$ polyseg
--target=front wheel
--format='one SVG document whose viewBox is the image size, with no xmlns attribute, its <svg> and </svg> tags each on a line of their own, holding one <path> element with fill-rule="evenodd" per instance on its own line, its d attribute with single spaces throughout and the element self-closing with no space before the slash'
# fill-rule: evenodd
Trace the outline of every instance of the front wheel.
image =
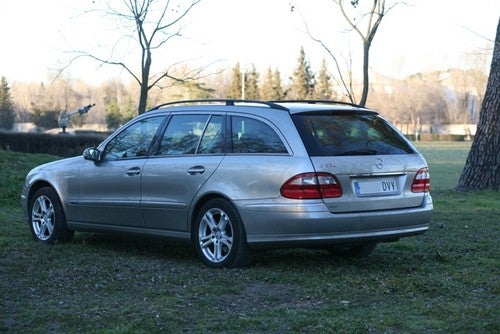
<svg viewBox="0 0 500 334">
<path fill-rule="evenodd" d="M 197 216 L 193 231 L 193 239 L 196 251 L 202 262 L 208 266 L 216 268 L 228 268 L 245 266 L 251 261 L 252 253 L 246 242 L 246 236 L 243 224 L 239 215 L 231 203 L 223 199 L 212 199 L 203 205 Z"/>
<path fill-rule="evenodd" d="M 74 231 L 67 229 L 64 212 L 58 196 L 54 189 L 49 187 L 45 187 L 38 190 L 35 194 L 29 208 L 30 216 L 29 222 L 30 230 L 35 240 L 44 242 L 49 244 L 53 244 L 56 242 L 67 242 L 72 238 Z"/>
</svg>

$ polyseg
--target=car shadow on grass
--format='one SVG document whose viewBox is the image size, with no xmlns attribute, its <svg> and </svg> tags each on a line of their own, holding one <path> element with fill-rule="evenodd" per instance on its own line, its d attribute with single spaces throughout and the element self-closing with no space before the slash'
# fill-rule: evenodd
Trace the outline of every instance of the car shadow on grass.
<svg viewBox="0 0 500 334">
<path fill-rule="evenodd" d="M 94 233 L 78 232 L 70 244 L 77 245 L 81 249 L 93 252 L 97 252 L 102 255 L 110 255 L 117 254 L 123 257 L 127 256 L 149 258 L 159 260 L 161 259 L 175 262 L 196 263 L 197 259 L 195 255 L 193 247 L 189 244 L 176 241 L 166 241 L 160 238 L 151 238 L 139 236 L 115 233 Z"/>
<path fill-rule="evenodd" d="M 254 257 L 248 268 L 267 269 L 276 269 L 293 268 L 297 270 L 308 270 L 312 268 L 326 268 L 331 267 L 370 270 L 391 270 L 412 272 L 420 267 L 426 267 L 441 260 L 435 254 L 422 250 L 416 253 L 413 243 L 407 244 L 392 243 L 379 245 L 369 257 L 363 258 L 335 256 L 324 250 L 295 248 L 287 249 L 263 250 L 255 251 Z M 146 259 L 168 262 L 174 265 L 191 265 L 203 267 L 202 263 L 196 256 L 191 244 L 162 239 L 118 234 L 84 233 L 77 233 L 71 244 L 75 245 L 79 250 L 99 256 L 116 256 L 134 258 L 139 257 Z"/>
</svg>

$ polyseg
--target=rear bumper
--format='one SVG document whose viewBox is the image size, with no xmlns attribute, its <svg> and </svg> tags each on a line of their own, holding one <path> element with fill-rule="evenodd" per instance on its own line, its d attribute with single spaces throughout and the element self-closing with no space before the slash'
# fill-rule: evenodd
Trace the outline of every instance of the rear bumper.
<svg viewBox="0 0 500 334">
<path fill-rule="evenodd" d="M 408 237 L 425 233 L 429 228 L 429 224 L 418 226 L 410 228 L 388 230 L 368 231 L 353 233 L 310 234 L 280 235 L 265 236 L 257 235 L 248 237 L 248 243 L 251 248 L 260 249 L 290 247 L 312 247 L 325 246 L 337 244 L 348 243 L 379 242 L 389 242 L 396 241 L 404 237 Z"/>
<path fill-rule="evenodd" d="M 380 242 L 393 241 L 401 238 L 425 233 L 429 228 L 433 207 L 431 195 L 426 195 L 421 207 L 392 210 L 374 211 L 354 213 L 332 214 L 321 201 L 311 202 L 306 205 L 288 204 L 268 206 L 270 205 L 249 204 L 239 207 L 246 231 L 248 244 L 254 248 L 295 247 L 307 247 L 337 244 L 342 243 L 374 241 Z"/>
</svg>

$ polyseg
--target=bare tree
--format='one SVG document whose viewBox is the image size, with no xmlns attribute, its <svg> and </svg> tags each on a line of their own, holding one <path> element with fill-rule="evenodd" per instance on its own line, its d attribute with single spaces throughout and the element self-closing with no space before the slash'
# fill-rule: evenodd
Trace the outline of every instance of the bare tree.
<svg viewBox="0 0 500 334">
<path fill-rule="evenodd" d="M 386 6 L 386 0 L 379 0 L 363 1 L 362 7 L 359 0 L 348 0 L 349 5 L 346 5 L 344 0 L 333 0 L 337 5 L 342 15 L 345 19 L 351 29 L 359 35 L 363 43 L 363 87 L 361 97 L 359 103 L 362 107 L 366 105 L 369 89 L 369 58 L 370 50 L 373 40 L 384 17 L 388 12 L 398 4 L 398 2 Z M 342 73 L 341 65 L 332 49 L 328 47 L 326 43 L 320 39 L 313 36 L 306 22 L 305 24 L 307 32 L 309 36 L 323 47 L 333 60 L 339 76 L 338 82 L 351 102 L 355 102 L 355 100 L 352 83 L 352 71 L 349 71 L 347 79 Z M 295 6 L 292 6 L 291 11 L 295 10 Z M 350 59 L 348 63 L 350 67 Z"/>
<path fill-rule="evenodd" d="M 332 59 L 336 68 L 337 76 L 333 76 L 332 78 L 340 89 L 342 90 L 342 94 L 352 103 L 355 103 L 355 98 L 354 94 L 352 73 L 351 58 L 347 63 L 348 73 L 344 74 L 342 67 L 343 67 L 338 58 L 335 52 L 322 40 L 313 34 L 310 29 L 309 25 L 307 21 L 302 15 L 298 9 L 295 5 L 291 3 L 290 6 L 290 12 L 298 12 L 304 24 L 307 33 L 312 40 L 320 44 L 322 47 Z"/>
<path fill-rule="evenodd" d="M 498 192 L 500 181 L 500 79 L 500 19 L 497 26 L 496 35 L 489 77 L 484 97 L 481 108 L 480 116 L 476 134 L 469 153 L 462 173 L 455 189 L 462 192 L 485 189 L 491 189 Z"/>
<path fill-rule="evenodd" d="M 360 105 L 365 106 L 367 100 L 369 89 L 369 58 L 370 48 L 383 18 L 397 3 L 390 6 L 386 6 L 386 0 L 372 0 L 370 7 L 368 12 L 362 12 L 360 17 L 351 17 L 347 12 L 345 4 L 343 0 L 335 0 L 343 16 L 351 27 L 360 37 L 363 43 L 363 88 L 361 98 L 359 102 Z M 350 3 L 353 7 L 357 7 L 359 4 L 359 0 L 351 0 Z M 363 22 L 366 21 L 366 22 L 363 28 Z"/>
<path fill-rule="evenodd" d="M 140 86 L 138 113 L 142 114 L 146 111 L 148 92 L 154 87 L 159 87 L 163 78 L 168 78 L 181 83 L 198 78 L 204 68 L 200 68 L 181 74 L 183 76 L 171 75 L 171 71 L 177 64 L 173 64 L 161 73 L 152 75 L 151 68 L 153 61 L 153 53 L 164 46 L 175 37 L 181 36 L 181 28 L 179 24 L 201 0 L 181 1 L 133 0 L 122 0 L 121 4 L 125 7 L 111 7 L 111 3 L 116 5 L 116 2 L 109 2 L 108 7 L 105 14 L 128 25 L 131 33 L 122 38 L 131 39 L 140 47 L 140 73 L 138 74 L 133 70 L 137 66 L 132 66 L 123 60 L 107 59 L 85 51 L 73 51 L 76 55 L 69 63 L 68 67 L 77 59 L 81 57 L 89 57 L 103 64 L 113 65 L 123 68 Z"/>
<path fill-rule="evenodd" d="M 448 101 L 449 111 L 448 119 L 449 123 L 477 123 L 479 118 L 479 111 L 484 94 L 484 90 L 488 79 L 487 74 L 482 71 L 474 69 L 460 70 L 462 69 L 450 69 L 444 73 L 448 74 L 448 79 L 454 90 L 454 96 Z"/>
</svg>

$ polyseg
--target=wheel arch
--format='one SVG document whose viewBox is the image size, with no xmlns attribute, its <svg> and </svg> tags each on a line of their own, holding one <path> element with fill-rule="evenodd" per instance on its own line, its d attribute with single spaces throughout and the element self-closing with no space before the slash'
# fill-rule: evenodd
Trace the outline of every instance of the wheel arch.
<svg viewBox="0 0 500 334">
<path fill-rule="evenodd" d="M 45 180 L 39 180 L 34 183 L 31 186 L 28 194 L 27 203 L 28 209 L 31 205 L 33 200 L 33 198 L 37 191 L 41 189 L 46 187 L 51 188 L 53 189 L 57 196 L 59 201 L 61 204 L 64 215 L 66 216 L 66 209 L 61 199 L 61 196 L 57 188 L 53 186 L 54 185 Z"/>
<path fill-rule="evenodd" d="M 193 240 L 193 232 L 194 228 L 193 228 L 196 221 L 196 218 L 199 212 L 203 205 L 207 203 L 209 201 L 215 199 L 223 199 L 229 202 L 237 210 L 233 203 L 228 197 L 223 195 L 219 193 L 207 193 L 198 199 L 191 212 L 188 229 L 189 227 L 189 232 L 191 235 L 191 240 Z"/>
<path fill-rule="evenodd" d="M 199 199 L 193 209 L 190 229 L 191 241 L 194 248 L 201 261 L 210 267 L 219 268 L 230 268 L 247 266 L 251 261 L 253 257 L 253 250 L 248 246 L 245 226 L 237 207 L 232 200 L 219 193 L 212 193 L 204 196 Z M 213 215 L 219 218 L 214 218 L 213 225 L 206 223 L 202 223 L 203 220 L 196 220 L 200 215 L 202 208 L 213 209 Z M 217 205 L 208 202 L 211 201 L 218 201 Z M 225 224 L 221 223 L 221 220 L 227 220 Z M 200 228 L 193 228 L 199 224 Z M 210 231 L 207 234 L 207 227 Z M 201 229 L 202 224 L 205 226 Z"/>
<path fill-rule="evenodd" d="M 33 199 L 33 197 L 38 190 L 42 188 L 47 187 L 53 188 L 56 192 L 57 194 L 57 191 L 53 185 L 48 182 L 44 180 L 40 180 L 38 181 L 37 181 L 31 185 L 28 195 L 28 203 L 32 203 L 31 202 Z M 59 199 L 60 199 L 59 193 L 58 195 Z"/>
</svg>

